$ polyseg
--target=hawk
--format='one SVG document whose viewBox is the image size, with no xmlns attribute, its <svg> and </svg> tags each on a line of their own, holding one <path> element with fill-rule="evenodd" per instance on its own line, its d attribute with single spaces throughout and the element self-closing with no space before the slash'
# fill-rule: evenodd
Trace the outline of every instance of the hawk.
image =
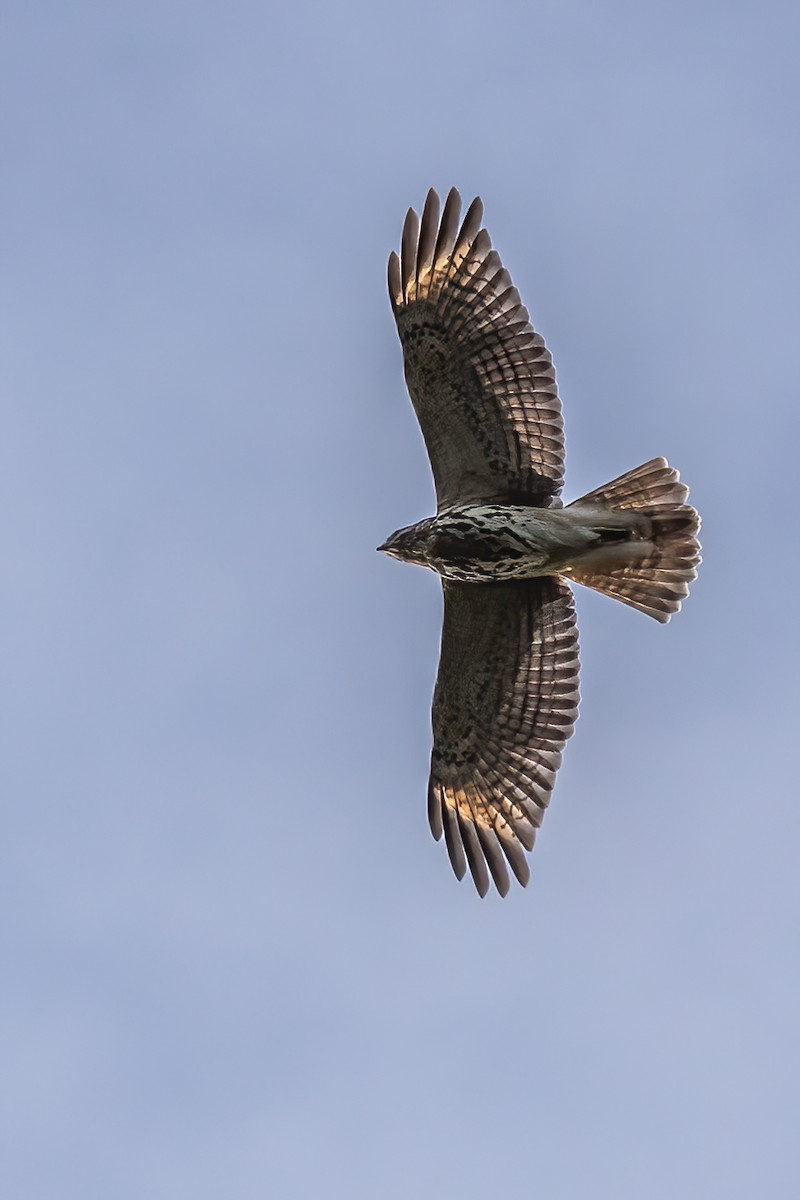
<svg viewBox="0 0 800 1200">
<path fill-rule="evenodd" d="M 428 792 L 428 817 L 434 838 L 444 837 L 454 873 L 461 880 L 468 867 L 481 897 L 493 883 L 502 896 L 509 890 L 509 869 L 523 887 L 531 874 L 525 852 L 532 850 L 578 710 L 578 639 L 571 583 L 577 582 L 610 595 L 663 623 L 678 610 L 700 561 L 698 512 L 687 504 L 688 489 L 663 457 L 649 461 L 564 507 L 559 497 L 564 475 L 564 441 L 561 410 L 552 360 L 482 224 L 484 206 L 476 197 L 461 222 L 460 194 L 452 188 L 441 213 L 437 192 L 429 190 L 421 220 L 412 208 L 405 218 L 400 257 L 393 251 L 388 262 L 389 293 L 403 352 L 406 384 L 424 436 L 435 482 L 437 514 L 394 533 L 379 549 L 396 558 L 432 568 L 443 580 L 444 612 L 440 662 L 433 702 L 433 744 Z"/>
</svg>

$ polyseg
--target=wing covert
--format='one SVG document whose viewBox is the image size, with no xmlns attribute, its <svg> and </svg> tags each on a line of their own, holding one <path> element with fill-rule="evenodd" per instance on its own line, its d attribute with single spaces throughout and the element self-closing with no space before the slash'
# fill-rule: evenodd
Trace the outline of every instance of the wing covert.
<svg viewBox="0 0 800 1200">
<path fill-rule="evenodd" d="M 578 641 L 573 598 L 569 586 L 553 576 L 529 580 L 483 584 L 445 582 L 441 655 L 433 705 L 434 741 L 428 794 L 430 827 L 438 841 L 444 831 L 451 865 L 461 879 L 468 865 L 479 893 L 485 896 L 491 877 L 502 896 L 509 890 L 507 864 L 523 887 L 530 876 L 524 850 L 531 850 L 552 791 L 564 744 L 572 733 L 578 710 Z"/>
<path fill-rule="evenodd" d="M 564 443 L 562 419 L 552 360 L 541 336 L 534 331 L 520 297 L 482 225 L 483 207 L 476 198 L 459 225 L 461 202 L 457 189 L 450 190 L 440 219 L 439 197 L 431 188 L 420 220 L 410 209 L 404 225 L 400 258 L 393 252 L 388 262 L 389 291 L 404 355 L 406 382 L 422 429 L 434 476 L 438 508 L 471 500 L 549 505 L 563 485 Z"/>
</svg>

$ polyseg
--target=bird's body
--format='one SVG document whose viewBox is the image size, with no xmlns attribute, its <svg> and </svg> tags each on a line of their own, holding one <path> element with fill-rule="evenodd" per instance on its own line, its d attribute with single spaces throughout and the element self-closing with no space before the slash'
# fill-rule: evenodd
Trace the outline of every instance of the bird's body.
<svg viewBox="0 0 800 1200">
<path fill-rule="evenodd" d="M 443 578 L 445 604 L 441 656 L 433 707 L 434 741 L 428 797 L 429 820 L 435 837 L 445 836 L 451 864 L 460 879 L 468 866 L 481 896 L 491 878 L 502 895 L 509 889 L 508 866 L 524 886 L 530 874 L 524 850 L 531 851 L 578 708 L 578 642 L 570 581 L 600 590 L 664 623 L 679 608 L 699 560 L 698 513 L 686 503 L 688 490 L 664 458 L 653 459 L 563 508 L 559 496 L 563 481 L 564 447 L 561 413 L 552 360 L 481 225 L 482 205 L 474 200 L 460 225 L 460 198 L 453 188 L 439 220 L 439 197 L 429 192 L 421 222 L 410 209 L 403 230 L 401 255 L 389 259 L 389 291 L 404 353 L 406 379 L 431 459 L 437 495 L 437 514 L 393 534 L 379 549 L 401 560 L 429 567 Z"/>
<path fill-rule="evenodd" d="M 445 509 L 436 515 L 396 532 L 380 549 L 398 559 L 429 567 L 447 580 L 476 583 L 529 579 L 561 573 L 582 562 L 602 547 L 626 545 L 626 555 L 633 561 L 646 541 L 646 524 L 635 514 L 616 514 L 609 520 L 609 514 L 581 508 L 545 509 L 518 505 L 472 504 Z"/>
</svg>

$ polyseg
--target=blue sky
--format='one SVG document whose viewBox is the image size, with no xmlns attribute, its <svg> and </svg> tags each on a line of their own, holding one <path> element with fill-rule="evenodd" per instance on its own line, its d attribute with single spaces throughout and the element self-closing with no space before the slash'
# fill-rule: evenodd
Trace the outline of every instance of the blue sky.
<svg viewBox="0 0 800 1200">
<path fill-rule="evenodd" d="M 437 1196 L 623 1200 L 797 1195 L 798 807 L 796 794 L 798 325 L 797 7 L 789 4 L 471 3 L 340 4 L 8 2 L 2 42 L 2 558 L 0 1149 L 8 1196 L 92 1200 Z M 383 276 L 407 206 L 452 186 L 484 198 L 489 229 L 555 358 L 567 424 L 567 499 L 659 453 L 679 467 L 703 516 L 704 565 L 685 610 L 666 629 L 596 594 L 579 594 L 583 706 L 524 890 L 480 902 L 468 882 L 458 886 L 424 819 L 431 702 L 441 607 L 435 577 L 374 554 L 387 533 L 432 511 L 432 483 L 403 380 Z"/>
</svg>

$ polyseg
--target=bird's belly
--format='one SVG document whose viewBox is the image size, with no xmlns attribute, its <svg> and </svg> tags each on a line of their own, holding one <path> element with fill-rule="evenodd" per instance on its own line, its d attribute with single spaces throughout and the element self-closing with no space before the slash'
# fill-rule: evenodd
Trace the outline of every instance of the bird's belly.
<svg viewBox="0 0 800 1200">
<path fill-rule="evenodd" d="M 554 573 L 554 568 L 542 562 L 540 556 L 534 559 L 529 557 L 523 558 L 512 557 L 495 559 L 488 561 L 479 559 L 451 561 L 432 561 L 430 565 L 445 579 L 456 581 L 479 583 L 526 579 Z"/>
</svg>

